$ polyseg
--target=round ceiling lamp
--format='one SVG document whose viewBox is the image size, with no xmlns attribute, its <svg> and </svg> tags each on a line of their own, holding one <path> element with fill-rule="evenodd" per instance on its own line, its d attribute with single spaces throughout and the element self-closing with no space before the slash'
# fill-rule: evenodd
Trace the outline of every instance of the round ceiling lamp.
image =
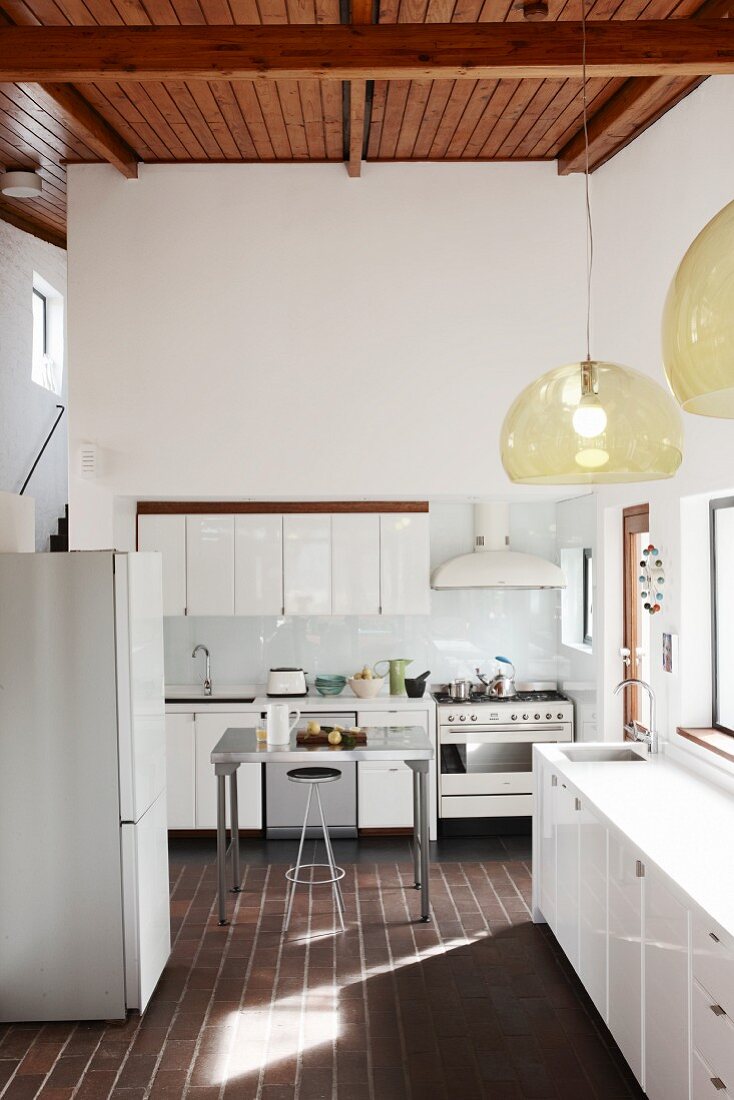
<svg viewBox="0 0 734 1100">
<path fill-rule="evenodd" d="M 501 459 L 506 472 L 514 483 L 556 485 L 635 482 L 673 477 L 682 461 L 682 427 L 679 413 L 671 397 L 651 378 L 633 369 L 609 362 L 591 360 L 590 346 L 591 290 L 594 247 L 589 182 L 586 59 L 586 0 L 581 0 L 583 129 L 585 140 L 585 197 L 587 228 L 586 309 L 586 359 L 549 371 L 525 388 L 513 403 L 504 420 L 500 440 Z"/>
<path fill-rule="evenodd" d="M 36 171 L 17 170 L 5 171 L 0 176 L 0 190 L 4 196 L 15 198 L 36 198 L 42 193 L 42 181 L 40 176 Z"/>
<path fill-rule="evenodd" d="M 675 474 L 682 459 L 682 427 L 679 413 L 671 397 L 647 375 L 617 364 L 589 360 L 552 369 L 537 379 L 518 396 L 505 417 L 501 438 L 501 456 L 504 468 L 513 482 L 538 485 L 555 484 L 621 483 L 669 478 Z"/>
<path fill-rule="evenodd" d="M 688 248 L 671 282 L 663 311 L 662 334 L 663 357 L 666 374 L 673 394 L 686 412 L 713 417 L 734 418 L 734 201 L 709 222 Z"/>
</svg>

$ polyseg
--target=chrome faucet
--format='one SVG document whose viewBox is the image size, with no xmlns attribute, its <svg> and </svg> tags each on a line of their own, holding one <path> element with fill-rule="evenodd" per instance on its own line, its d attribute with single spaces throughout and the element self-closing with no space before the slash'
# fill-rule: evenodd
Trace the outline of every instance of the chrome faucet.
<svg viewBox="0 0 734 1100">
<path fill-rule="evenodd" d="M 650 708 L 650 727 L 647 732 L 634 720 L 629 726 L 625 726 L 625 730 L 631 734 L 634 741 L 646 744 L 650 753 L 655 755 L 658 751 L 658 733 L 656 727 L 656 699 L 654 691 L 648 683 L 640 679 L 634 678 L 630 678 L 620 681 L 613 690 L 615 696 L 624 689 L 631 686 L 639 686 L 648 694 Z"/>
<path fill-rule="evenodd" d="M 211 696 L 212 692 L 210 653 L 208 649 L 205 645 L 197 644 L 192 653 L 192 658 L 196 657 L 199 651 L 203 651 L 206 659 L 205 670 L 205 677 L 203 687 L 205 696 Z"/>
</svg>

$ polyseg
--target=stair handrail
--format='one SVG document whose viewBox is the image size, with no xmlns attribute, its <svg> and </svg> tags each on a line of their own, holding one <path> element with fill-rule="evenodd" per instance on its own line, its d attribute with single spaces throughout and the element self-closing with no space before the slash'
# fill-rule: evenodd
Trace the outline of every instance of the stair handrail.
<svg viewBox="0 0 734 1100">
<path fill-rule="evenodd" d="M 27 476 L 19 492 L 19 496 L 23 494 L 43 454 L 59 423 L 65 411 L 65 407 L 61 404 L 57 404 L 56 409 L 60 410 Z"/>
</svg>

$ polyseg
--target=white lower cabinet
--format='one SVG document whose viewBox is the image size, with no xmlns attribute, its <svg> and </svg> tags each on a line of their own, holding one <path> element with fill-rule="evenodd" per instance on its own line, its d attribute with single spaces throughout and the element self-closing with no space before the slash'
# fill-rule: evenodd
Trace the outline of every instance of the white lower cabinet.
<svg viewBox="0 0 734 1100">
<path fill-rule="evenodd" d="M 647 863 L 645 867 L 644 906 L 644 1036 L 646 1092 L 650 1100 L 689 1100 L 689 1035 L 688 1012 L 689 970 L 689 908 L 679 900 L 655 866 Z"/>
<path fill-rule="evenodd" d="M 609 839 L 608 911 L 609 931 L 608 947 L 609 955 L 609 999 L 608 1026 L 637 1079 L 643 1087 L 642 1003 L 643 957 L 643 867 L 632 848 L 610 832 Z"/>
<path fill-rule="evenodd" d="M 607 1020 L 607 949 L 608 935 L 607 918 L 608 836 L 606 828 L 585 799 L 581 798 L 579 813 L 579 957 L 577 970 L 585 987 L 601 1016 Z"/>
<path fill-rule="evenodd" d="M 215 828 L 217 823 L 216 806 L 216 783 L 213 766 L 210 760 L 211 751 L 229 726 L 256 726 L 259 721 L 259 711 L 254 710 L 251 714 L 241 712 L 237 713 L 195 714 L 195 762 L 196 784 L 195 807 L 195 828 L 200 829 Z M 262 825 L 262 766 L 258 764 L 242 764 L 238 769 L 238 820 L 240 829 L 260 829 Z M 229 822 L 229 780 L 227 780 L 227 819 Z"/>
<path fill-rule="evenodd" d="M 562 779 L 554 789 L 554 814 L 556 826 L 556 936 L 572 964 L 578 969 L 579 899 L 579 826 L 576 794 Z"/>
<path fill-rule="evenodd" d="M 709 1097 L 734 1097 L 734 942 L 721 929 L 702 914 L 694 912 L 691 916 L 692 932 L 692 1081 L 691 1100 L 702 1100 Z"/>
<path fill-rule="evenodd" d="M 403 762 L 374 761 L 358 763 L 358 828 L 404 828 L 413 826 L 413 772 Z"/>
<path fill-rule="evenodd" d="M 534 870 L 538 878 L 538 896 L 542 913 L 554 933 L 557 927 L 556 914 L 556 884 L 557 880 L 556 843 L 556 827 L 554 809 L 554 794 L 559 782 L 559 776 L 548 762 L 540 765 L 542 770 L 539 788 L 540 815 L 538 823 L 539 867 L 535 864 Z"/>
<path fill-rule="evenodd" d="M 166 741 L 167 819 L 169 829 L 195 829 L 195 736 L 194 715 L 189 713 L 172 713 L 165 716 Z"/>
</svg>

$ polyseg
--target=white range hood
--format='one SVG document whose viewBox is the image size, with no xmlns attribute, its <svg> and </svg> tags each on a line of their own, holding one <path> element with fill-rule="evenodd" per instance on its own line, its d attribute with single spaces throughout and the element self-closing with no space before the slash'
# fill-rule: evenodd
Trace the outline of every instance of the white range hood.
<svg viewBox="0 0 734 1100">
<path fill-rule="evenodd" d="M 432 573 L 431 584 L 432 589 L 458 589 L 491 588 L 524 589 L 566 588 L 566 580 L 562 570 L 554 563 L 534 555 L 509 550 L 509 505 L 505 502 L 493 502 L 475 505 L 474 512 L 475 540 L 474 552 L 450 559 L 437 567 Z"/>
</svg>

